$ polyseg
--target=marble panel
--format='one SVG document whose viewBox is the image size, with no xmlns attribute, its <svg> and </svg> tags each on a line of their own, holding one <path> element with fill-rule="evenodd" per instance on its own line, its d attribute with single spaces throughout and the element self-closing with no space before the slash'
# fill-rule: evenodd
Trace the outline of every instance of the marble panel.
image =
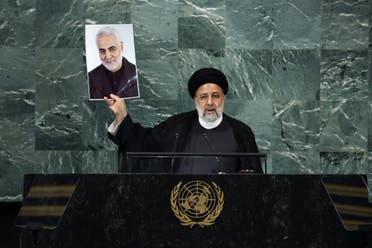
<svg viewBox="0 0 372 248">
<path fill-rule="evenodd" d="M 66 151 L 36 151 L 32 149 L 26 149 L 18 154 L 11 154 L 6 151 L 0 151 L 0 175 L 0 201 L 22 201 L 23 177 L 26 174 L 36 173 L 47 174 L 53 174 L 57 173 L 60 174 L 81 173 L 82 171 L 80 168 L 82 163 L 81 156 L 81 152 L 75 151 L 76 152 Z"/>
<path fill-rule="evenodd" d="M 86 10 L 88 6 L 86 1 L 70 0 L 58 1 L 60 0 L 36 0 L 36 13 L 35 17 L 34 30 L 36 34 L 36 46 L 44 48 L 85 48 L 84 37 L 84 29 L 86 14 Z"/>
<path fill-rule="evenodd" d="M 116 146 L 112 141 L 108 139 L 107 134 L 107 128 L 111 123 L 114 119 L 114 115 L 108 108 L 104 101 L 91 101 L 85 100 L 82 105 L 82 114 L 83 118 L 82 123 L 81 137 L 82 141 L 82 150 L 96 152 L 111 151 L 111 152 L 116 150 Z"/>
<path fill-rule="evenodd" d="M 34 74 L 36 56 L 35 58 L 35 52 L 33 49 L 13 48 L 0 48 L 0 55 L 1 53 L 0 62 L 0 93 L 5 94 L 14 92 L 29 91 L 34 91 L 35 87 L 35 72 Z"/>
<path fill-rule="evenodd" d="M 319 50 L 273 50 L 273 70 L 272 74 L 273 80 L 273 99 L 281 101 L 286 100 L 319 100 L 320 78 L 320 54 Z"/>
<path fill-rule="evenodd" d="M 97 174 L 106 173 L 110 174 L 113 173 L 118 173 L 119 169 L 118 167 L 119 165 L 117 151 L 113 151 L 102 150 L 98 151 L 84 151 L 82 154 L 81 160 L 82 160 L 80 165 L 78 165 L 79 167 L 79 173 L 89 174 L 90 173 L 99 173 Z"/>
<path fill-rule="evenodd" d="M 34 136 L 35 126 L 34 127 L 35 120 L 34 113 L 35 109 L 34 96 L 34 91 L 19 90 L 0 94 L 0 151 L 2 151 L 2 162 L 0 162 L 0 166 L 4 172 L 3 176 L 4 176 L 3 180 L 8 181 L 14 181 L 14 178 L 17 178 L 19 174 L 12 176 L 11 173 L 7 170 L 24 172 L 23 171 L 27 165 L 35 159 L 34 152 L 34 148 L 35 140 Z M 0 192 L 4 188 L 0 187 Z"/>
<path fill-rule="evenodd" d="M 230 116 L 239 120 L 248 125 L 252 130 L 255 135 L 257 145 L 258 145 L 260 152 L 266 153 L 271 150 L 272 134 L 272 101 L 261 100 L 249 101 L 241 99 L 237 99 L 231 98 L 227 96 L 225 101 L 224 112 Z M 259 115 L 256 113 L 260 113 Z"/>
<path fill-rule="evenodd" d="M 178 58 L 176 50 L 172 50 L 174 51 L 170 51 L 158 58 L 147 59 L 143 59 L 137 60 L 137 64 L 140 86 L 140 92 L 141 98 L 152 100 L 158 99 L 169 100 L 177 100 L 179 90 L 177 78 L 178 78 L 177 70 L 177 66 Z"/>
<path fill-rule="evenodd" d="M 37 66 L 36 71 L 37 75 L 36 98 L 36 131 L 35 135 L 36 141 L 35 148 L 42 150 L 72 150 L 81 149 L 82 111 L 81 105 L 84 98 L 87 98 L 87 81 L 82 63 L 83 57 L 80 49 L 39 49 L 37 52 Z"/>
<path fill-rule="evenodd" d="M 321 122 L 320 119 L 320 109 L 318 101 L 296 101 L 279 102 L 275 102 L 273 105 L 274 113 L 273 111 L 272 134 L 272 151 L 283 151 L 290 152 L 299 151 L 304 152 L 313 150 L 316 151 L 319 145 L 320 127 Z"/>
<path fill-rule="evenodd" d="M 316 49 L 320 47 L 321 21 L 321 0 L 310 1 L 306 0 L 283 0 L 281 1 L 272 1 L 274 5 L 273 12 L 274 32 L 273 45 L 274 49 Z"/>
<path fill-rule="evenodd" d="M 0 65 L 0 164 L 0 201 L 20 201 L 21 197 L 23 178 L 23 174 L 34 172 L 32 165 L 37 159 L 34 154 L 35 108 L 35 82 L 34 65 L 35 55 L 33 50 L 16 48 L 17 49 L 0 49 L 1 54 Z"/>
<path fill-rule="evenodd" d="M 23 173 L 26 172 L 25 167 L 21 166 L 21 161 L 17 159 L 15 155 L 6 151 L 0 150 L 0 165 L 1 163 L 0 170 L 0 201 L 21 201 L 22 199 L 23 177 Z"/>
<path fill-rule="evenodd" d="M 35 149 L 40 150 L 78 150 L 82 149 L 82 139 L 81 135 L 82 125 L 82 118 L 80 115 L 81 110 L 80 106 L 70 103 L 67 101 L 59 104 L 47 112 L 43 114 L 36 113 L 36 116 Z"/>
<path fill-rule="evenodd" d="M 369 59 L 368 66 L 369 64 L 368 71 L 368 100 L 372 100 L 372 50 L 369 50 L 368 55 Z M 371 45 L 372 43 L 372 38 L 371 40 Z M 371 10 L 372 12 L 372 7 Z M 372 31 L 372 28 L 371 29 Z"/>
<path fill-rule="evenodd" d="M 372 1 L 369 1 L 369 40 L 368 47 L 370 50 L 371 52 L 372 48 L 372 27 L 371 29 L 372 23 Z"/>
<path fill-rule="evenodd" d="M 18 94 L 14 93 L 6 96 L 1 96 L 1 103 L 2 107 L 0 107 L 1 114 L 0 135 L 0 168 L 1 172 L 0 181 L 0 200 L 19 200 L 17 195 L 21 192 L 22 176 L 23 174 L 32 172 L 30 165 L 36 160 L 34 154 L 34 106 L 33 99 L 25 100 L 23 94 Z M 2 110 L 7 109 L 7 111 Z"/>
<path fill-rule="evenodd" d="M 340 100 L 344 99 L 353 100 L 367 100 L 368 96 L 368 91 L 365 90 L 368 88 L 368 53 L 366 50 L 352 51 L 328 50 L 321 50 L 321 67 L 320 96 L 321 100 Z"/>
<path fill-rule="evenodd" d="M 368 170 L 368 153 L 358 152 L 349 153 L 347 152 L 320 152 L 321 173 L 324 174 L 366 174 Z"/>
<path fill-rule="evenodd" d="M 369 67 L 368 86 L 369 84 L 368 90 L 369 94 L 368 101 L 368 151 L 371 152 L 372 152 L 372 51 L 369 51 Z M 371 6 L 372 6 L 372 2 L 371 1 Z M 371 7 L 371 12 L 372 10 L 372 8 Z M 371 18 L 372 20 L 372 15 Z M 371 188 L 372 190 L 372 185 Z M 372 197 L 371 200 L 372 202 Z"/>
<path fill-rule="evenodd" d="M 367 148 L 368 122 L 368 107 L 367 102 L 361 101 L 348 101 L 345 100 L 341 101 L 321 101 L 320 104 L 321 126 L 320 141 L 320 151 L 325 152 L 365 152 Z"/>
<path fill-rule="evenodd" d="M 20 154 L 25 151 L 32 152 L 34 147 L 35 116 L 34 118 L 35 111 L 34 90 L 21 89 L 17 91 L 0 92 L 0 150 L 6 151 L 10 154 L 12 154 L 16 157 L 20 157 Z"/>
<path fill-rule="evenodd" d="M 213 3 L 212 1 L 203 1 L 200 5 L 196 4 L 196 1 L 181 1 L 179 9 L 178 28 L 178 48 L 193 48 L 216 49 L 225 48 L 225 6 L 222 1 L 217 1 Z"/>
<path fill-rule="evenodd" d="M 177 105 L 178 103 L 178 108 L 181 112 L 185 112 L 190 111 L 196 109 L 195 104 L 195 102 L 193 98 L 189 97 L 181 100 L 178 100 Z M 188 96 L 188 93 L 187 94 Z"/>
<path fill-rule="evenodd" d="M 185 11 L 190 10 L 193 8 L 207 8 L 215 11 L 219 11 L 223 12 L 226 0 L 179 0 L 180 5 L 183 12 L 187 12 Z M 181 15 L 182 17 L 182 12 Z"/>
<path fill-rule="evenodd" d="M 225 73 L 229 81 L 229 96 L 235 98 L 249 99 L 250 100 L 261 99 L 272 100 L 272 50 L 256 50 L 234 49 L 226 49 L 226 54 L 224 62 L 225 66 Z"/>
<path fill-rule="evenodd" d="M 272 160 L 272 164 L 271 173 L 276 174 L 317 174 L 321 172 L 320 160 L 319 155 L 319 151 L 316 149 L 311 149 L 306 151 L 272 151 L 271 154 Z"/>
<path fill-rule="evenodd" d="M 195 109 L 193 105 L 186 108 L 182 101 L 178 100 L 154 100 L 141 99 L 137 100 L 132 100 L 127 102 L 128 111 L 131 116 L 133 121 L 141 123 L 145 127 L 151 127 L 165 120 L 169 117 L 177 113 L 184 111 L 189 111 Z"/>
<path fill-rule="evenodd" d="M 368 151 L 371 152 L 372 152 L 372 101 L 368 101 L 368 127 L 367 125 L 368 133 Z"/>
<path fill-rule="evenodd" d="M 190 98 L 187 88 L 187 84 L 189 79 L 194 72 L 201 68 L 209 67 L 213 67 L 224 71 L 224 63 L 225 51 L 217 49 L 218 50 L 208 49 L 178 49 L 178 80 L 179 94 L 178 99 L 185 100 L 189 100 Z"/>
<path fill-rule="evenodd" d="M 195 48 L 214 49 L 225 48 L 225 31 L 222 25 L 221 20 L 216 20 L 216 23 L 212 22 L 213 20 L 207 18 L 203 16 L 197 16 L 193 17 L 181 17 L 178 21 L 179 25 L 178 30 L 178 38 L 179 36 L 178 45 L 181 48 Z"/>
<path fill-rule="evenodd" d="M 274 110 L 272 128 L 272 144 L 271 153 L 272 165 L 271 172 L 276 174 L 287 173 L 294 174 L 298 173 L 302 174 L 311 173 L 320 173 L 319 158 L 319 135 L 320 131 L 319 106 L 319 101 L 290 101 L 286 102 L 282 102 L 275 102 L 273 106 Z"/>
<path fill-rule="evenodd" d="M 35 4 L 36 0 L 20 0 L 16 1 L 0 1 L 0 48 L 25 48 L 34 47 L 36 38 L 34 27 L 34 24 L 36 8 Z"/>
<path fill-rule="evenodd" d="M 179 0 L 179 11 L 178 16 L 181 17 L 186 17 L 203 15 L 212 17 L 216 17 L 218 16 L 224 18 L 226 6 L 226 0 Z"/>
<path fill-rule="evenodd" d="M 370 27 L 369 21 L 371 13 L 369 9 L 369 0 L 361 0 L 357 1 L 351 0 L 340 1 L 336 0 L 324 0 L 321 5 L 322 9 L 321 22 L 321 47 L 324 49 L 339 49 L 343 50 L 352 49 L 366 49 L 369 43 L 368 38 L 369 27 Z"/>
<path fill-rule="evenodd" d="M 41 157 L 37 164 L 39 172 L 43 174 L 67 174 L 82 173 L 82 170 L 80 168 L 82 165 L 82 151 L 61 151 L 52 150 L 48 151 L 39 151 L 35 152 Z"/>
<path fill-rule="evenodd" d="M 127 23 L 131 23 L 131 11 L 130 13 L 131 0 L 84 0 L 87 4 L 85 23 L 90 24 L 114 24 Z"/>
<path fill-rule="evenodd" d="M 8 196 L 15 196 L 21 193 L 23 178 L 23 174 L 31 173 L 52 174 L 65 174 L 98 173 L 117 173 L 117 155 L 116 151 L 59 151 L 51 150 L 49 151 L 35 151 L 33 155 L 33 161 L 24 161 L 22 166 L 12 166 L 12 170 L 19 169 L 18 173 L 13 175 L 13 180 L 7 180 L 11 183 L 18 186 L 14 188 L 14 192 Z M 21 180 L 14 180 L 14 176 L 18 176 Z M 6 159 L 6 156 L 1 156 L 1 159 Z M 12 162 L 7 164 L 12 165 Z M 1 186 L 0 189 L 4 189 Z"/>
<path fill-rule="evenodd" d="M 226 0 L 226 47 L 229 48 L 263 49 L 271 49 L 273 45 L 274 26 L 273 19 L 273 1 L 269 0 L 254 0 L 250 1 L 232 0 Z"/>
<path fill-rule="evenodd" d="M 140 0 L 138 1 L 132 1 L 131 6 L 131 22 L 133 23 L 134 27 L 136 54 L 137 59 L 155 59 L 159 60 L 163 57 L 160 55 L 166 51 L 172 51 L 177 48 L 178 36 L 177 28 L 178 30 L 178 1 L 158 0 L 150 1 Z"/>
</svg>

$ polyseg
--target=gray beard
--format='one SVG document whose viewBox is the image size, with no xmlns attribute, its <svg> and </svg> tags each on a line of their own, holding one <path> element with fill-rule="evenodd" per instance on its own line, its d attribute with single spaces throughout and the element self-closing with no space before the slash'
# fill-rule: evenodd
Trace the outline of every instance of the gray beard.
<svg viewBox="0 0 372 248">
<path fill-rule="evenodd" d="M 220 108 L 216 108 L 216 112 L 212 115 L 207 116 L 204 112 L 204 109 L 200 108 L 197 104 L 196 107 L 198 114 L 199 118 L 200 118 L 204 121 L 208 123 L 212 123 L 216 121 L 221 117 L 223 113 L 224 106 L 223 104 Z"/>
<path fill-rule="evenodd" d="M 102 61 L 103 66 L 108 70 L 112 72 L 116 70 L 120 64 L 121 63 L 122 57 L 120 56 L 114 61 L 115 62 L 110 64 L 104 61 Z"/>
</svg>

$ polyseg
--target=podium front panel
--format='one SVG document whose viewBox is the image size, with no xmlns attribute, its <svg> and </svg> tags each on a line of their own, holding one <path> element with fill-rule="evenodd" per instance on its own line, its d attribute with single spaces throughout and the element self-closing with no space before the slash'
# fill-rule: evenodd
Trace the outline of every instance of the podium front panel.
<svg viewBox="0 0 372 248">
<path fill-rule="evenodd" d="M 358 232 L 348 232 L 343 227 L 322 184 L 322 175 L 175 175 L 150 174 L 95 174 L 91 175 L 80 175 L 80 182 L 57 230 L 40 232 L 40 247 L 187 247 L 335 247 L 366 247 L 366 234 Z M 35 175 L 27 175 L 25 188 Z M 66 178 L 70 175 L 59 175 Z"/>
</svg>

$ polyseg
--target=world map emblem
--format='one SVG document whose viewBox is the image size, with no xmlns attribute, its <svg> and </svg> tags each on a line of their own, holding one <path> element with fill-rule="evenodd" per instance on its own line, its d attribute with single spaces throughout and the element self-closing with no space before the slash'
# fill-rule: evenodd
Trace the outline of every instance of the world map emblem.
<svg viewBox="0 0 372 248">
<path fill-rule="evenodd" d="M 223 209 L 224 201 L 224 194 L 220 187 L 215 182 L 211 182 L 211 184 L 206 183 L 205 181 L 192 181 L 184 184 L 181 180 L 173 189 L 170 196 L 170 202 L 172 211 L 181 223 L 181 225 L 192 227 L 196 225 L 203 227 L 213 225 Z"/>
</svg>

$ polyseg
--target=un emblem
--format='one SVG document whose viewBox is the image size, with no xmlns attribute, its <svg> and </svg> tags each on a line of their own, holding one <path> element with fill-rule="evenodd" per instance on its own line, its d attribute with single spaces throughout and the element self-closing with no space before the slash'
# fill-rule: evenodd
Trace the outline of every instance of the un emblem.
<svg viewBox="0 0 372 248">
<path fill-rule="evenodd" d="M 202 181 L 191 181 L 182 186 L 183 182 L 179 182 L 172 190 L 170 197 L 171 208 L 174 214 L 180 221 L 182 225 L 192 227 L 196 225 L 203 227 L 213 225 L 216 219 L 220 214 L 223 208 L 224 202 L 224 194 L 220 187 L 216 183 L 212 182 L 212 185 Z"/>
</svg>

